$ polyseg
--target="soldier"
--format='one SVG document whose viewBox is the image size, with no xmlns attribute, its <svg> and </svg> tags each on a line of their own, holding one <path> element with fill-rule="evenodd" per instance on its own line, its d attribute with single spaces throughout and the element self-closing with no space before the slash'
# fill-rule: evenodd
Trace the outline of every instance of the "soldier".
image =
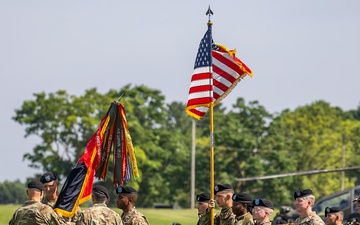
<svg viewBox="0 0 360 225">
<path fill-rule="evenodd" d="M 138 199 L 138 194 L 136 190 L 134 188 L 130 187 L 118 186 L 116 190 L 117 196 L 118 194 L 117 201 L 117 207 L 121 209 L 122 209 L 123 213 L 122 212 L 121 218 L 123 222 L 124 225 L 149 225 L 149 223 L 146 217 L 140 212 L 135 209 L 135 206 Z"/>
<path fill-rule="evenodd" d="M 357 210 L 359 214 L 360 212 L 360 196 L 356 197 L 353 201 L 353 202 L 357 202 Z"/>
<path fill-rule="evenodd" d="M 325 210 L 325 224 L 328 225 L 342 225 L 343 223 L 344 214 L 340 207 L 326 207 Z"/>
<path fill-rule="evenodd" d="M 38 224 L 45 225 L 43 224 L 53 225 L 57 225 L 61 224 L 58 216 L 51 207 L 40 202 L 43 196 L 43 188 L 44 188 L 42 183 L 38 181 L 32 181 L 28 183 L 26 192 L 29 198 L 21 207 L 17 209 L 13 215 L 12 219 L 10 220 L 9 225 L 28 224 Z"/>
<path fill-rule="evenodd" d="M 42 182 L 44 186 L 45 197 L 42 199 L 42 203 L 46 204 L 52 207 L 54 207 L 55 204 L 59 194 L 58 192 L 58 188 L 60 183 L 58 180 L 57 176 L 54 173 L 50 172 L 45 172 L 40 178 L 40 182 Z"/>
<path fill-rule="evenodd" d="M 235 218 L 235 225 L 254 225 L 254 222 L 253 217 L 250 212 L 252 207 L 252 198 L 248 195 L 244 193 L 239 193 L 241 194 L 234 194 L 232 198 L 233 200 L 232 210 L 236 217 Z"/>
<path fill-rule="evenodd" d="M 210 224 L 211 220 L 210 222 L 211 213 L 209 209 L 209 203 L 208 203 L 210 199 L 210 193 L 206 192 L 205 192 L 198 194 L 196 199 L 198 203 L 197 204 L 198 215 L 199 219 L 197 223 L 197 225 L 206 225 Z"/>
<path fill-rule="evenodd" d="M 221 211 L 215 215 L 214 222 L 215 225 L 227 225 L 234 224 L 235 220 L 235 216 L 232 211 L 232 197 L 234 193 L 233 187 L 229 184 L 219 184 L 214 187 L 215 200 L 211 199 L 209 202 L 209 208 L 214 208 L 215 206 L 215 201 L 221 209 Z"/>
<path fill-rule="evenodd" d="M 271 225 L 270 218 L 270 217 L 274 210 L 274 207 L 271 201 L 265 199 L 261 199 L 257 198 L 253 200 L 253 202 L 252 215 L 256 225 Z"/>
<path fill-rule="evenodd" d="M 120 215 L 114 211 L 107 207 L 106 203 L 107 203 L 109 199 L 109 195 L 108 191 L 106 187 L 99 185 L 93 186 L 92 196 L 92 200 L 93 204 L 90 208 L 86 209 L 81 212 L 78 221 L 75 223 L 78 225 L 95 225 L 99 224 L 123 225 Z"/>
<path fill-rule="evenodd" d="M 294 193 L 295 205 L 296 210 L 300 215 L 300 217 L 299 217 L 295 220 L 294 225 L 306 224 L 307 225 L 323 225 L 325 224 L 323 220 L 314 212 L 312 210 L 315 201 L 315 197 L 311 189 L 307 189 L 303 190 L 299 190 Z"/>
<path fill-rule="evenodd" d="M 43 183 L 44 187 L 45 196 L 42 200 L 42 203 L 46 204 L 52 207 L 53 208 L 59 196 L 59 190 L 58 190 L 60 183 L 56 174 L 52 172 L 45 172 L 40 178 L 41 183 Z M 76 222 L 79 216 L 81 211 L 80 207 L 77 207 L 74 216 L 71 218 L 69 218 L 62 216 L 67 222 Z"/>
</svg>

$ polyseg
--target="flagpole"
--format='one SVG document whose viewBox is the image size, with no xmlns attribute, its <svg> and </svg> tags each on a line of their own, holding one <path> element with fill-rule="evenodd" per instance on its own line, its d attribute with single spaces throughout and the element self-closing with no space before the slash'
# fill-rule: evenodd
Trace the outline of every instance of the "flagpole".
<svg viewBox="0 0 360 225">
<path fill-rule="evenodd" d="M 210 143 L 211 141 L 210 148 L 210 185 L 211 195 L 211 199 L 214 199 L 214 159 L 214 132 L 213 113 L 213 108 L 214 104 L 215 103 L 211 102 L 210 107 Z M 211 225 L 214 225 L 214 208 L 211 208 Z"/>
<path fill-rule="evenodd" d="M 214 125 L 213 120 L 214 122 L 213 115 L 213 109 L 214 105 L 213 98 L 213 81 L 214 80 L 210 79 L 211 87 L 210 93 L 211 99 L 210 106 L 209 111 L 210 109 L 210 189 L 211 199 L 214 199 L 214 150 Z M 211 15 L 213 15 L 213 13 L 209 6 L 206 15 L 208 15 L 209 19 L 208 20 L 208 25 L 212 25 L 211 19 Z M 214 225 L 214 208 L 211 208 L 211 225 Z M 209 72 L 213 73 L 212 72 L 212 62 L 209 68 Z M 212 36 L 211 39 L 212 41 Z"/>
</svg>

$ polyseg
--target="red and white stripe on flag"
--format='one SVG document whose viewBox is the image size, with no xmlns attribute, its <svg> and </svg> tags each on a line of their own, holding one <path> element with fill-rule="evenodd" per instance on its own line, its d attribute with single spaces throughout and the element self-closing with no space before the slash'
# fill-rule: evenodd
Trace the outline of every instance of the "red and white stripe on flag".
<svg viewBox="0 0 360 225">
<path fill-rule="evenodd" d="M 207 112 L 210 106 L 210 103 L 214 101 L 213 96 L 213 85 L 212 72 L 212 68 L 208 66 L 204 67 L 195 68 L 193 74 L 191 81 L 189 92 L 188 101 L 186 111 L 189 115 L 197 119 L 203 118 Z"/>
<path fill-rule="evenodd" d="M 252 76 L 252 71 L 239 59 L 235 56 L 236 50 L 228 50 L 224 45 L 215 45 L 212 51 L 212 71 L 209 72 L 209 67 L 205 68 L 199 68 L 195 69 L 192 77 L 187 106 L 186 109 L 187 114 L 197 119 L 200 119 L 205 116 L 210 106 L 211 101 L 215 105 L 228 95 L 241 79 L 247 75 Z"/>
</svg>

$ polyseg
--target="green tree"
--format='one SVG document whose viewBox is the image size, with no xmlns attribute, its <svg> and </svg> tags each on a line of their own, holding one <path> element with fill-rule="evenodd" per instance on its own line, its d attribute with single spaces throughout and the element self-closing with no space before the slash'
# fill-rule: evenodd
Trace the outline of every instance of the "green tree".
<svg viewBox="0 0 360 225">
<path fill-rule="evenodd" d="M 24 154 L 24 159 L 31 161 L 29 166 L 47 171 L 53 171 L 60 175 L 67 175 L 83 151 L 88 139 L 93 133 L 99 123 L 100 118 L 106 112 L 110 99 L 96 92 L 96 89 L 89 89 L 83 96 L 77 97 L 69 94 L 63 90 L 48 94 L 42 93 L 34 94 L 35 100 L 28 100 L 23 103 L 20 109 L 15 110 L 16 115 L 12 118 L 18 123 L 25 126 L 25 138 L 32 135 L 40 138 L 41 142 L 34 147 L 33 151 Z"/>
<path fill-rule="evenodd" d="M 266 110 L 258 101 L 252 101 L 247 104 L 243 98 L 238 98 L 236 102 L 228 113 L 227 109 L 220 104 L 214 108 L 214 135 L 215 175 L 215 183 L 228 183 L 232 184 L 237 192 L 246 191 L 251 194 L 255 194 L 262 191 L 261 182 L 254 183 L 236 182 L 235 178 L 252 176 L 261 172 L 265 173 L 263 164 L 258 163 L 261 159 L 258 154 L 254 154 L 255 150 L 261 148 L 262 139 L 266 132 L 267 121 L 271 119 L 271 115 Z M 197 148 L 197 168 L 205 167 L 207 170 L 198 170 L 196 176 L 201 178 L 199 182 L 202 188 L 209 190 L 209 183 L 210 177 L 208 172 L 210 155 L 209 152 L 210 141 L 209 136 L 209 117 L 208 115 L 199 122 L 201 128 L 199 134 L 200 135 Z"/>
<path fill-rule="evenodd" d="M 271 174 L 317 170 L 342 167 L 342 149 L 344 145 L 348 145 L 345 157 L 348 166 L 356 165 L 352 157 L 358 150 L 349 143 L 345 143 L 346 139 L 345 137 L 358 140 L 357 131 L 359 123 L 355 121 L 346 120 L 343 111 L 336 107 L 332 107 L 327 103 L 323 101 L 318 101 L 313 104 L 297 108 L 293 111 L 285 110 L 271 122 L 266 136 L 263 142 L 263 149 L 269 151 L 261 157 L 266 161 L 266 171 Z M 340 189 L 340 178 L 339 173 L 327 173 L 308 176 L 300 176 L 276 179 L 266 182 L 265 188 L 271 192 L 273 199 L 285 199 L 281 202 L 291 203 L 292 195 L 295 190 L 307 188 L 311 188 L 317 196 L 329 194 Z M 350 177 L 345 177 L 345 187 L 354 186 L 354 178 Z"/>
<path fill-rule="evenodd" d="M 87 90 L 84 95 L 79 97 L 70 95 L 63 91 L 48 94 L 42 93 L 34 94 L 36 100 L 29 100 L 24 102 L 21 108 L 16 110 L 16 114 L 13 119 L 26 127 L 26 136 L 35 135 L 41 139 L 41 143 L 35 146 L 34 150 L 25 154 L 24 158 L 30 161 L 30 166 L 45 170 L 51 170 L 65 177 L 83 152 L 88 140 L 95 132 L 101 119 L 105 114 L 111 102 L 123 96 L 120 101 L 124 105 L 127 115 L 127 119 L 135 150 L 141 176 L 140 179 L 128 183 L 138 189 L 142 196 L 139 201 L 139 206 L 149 207 L 155 202 L 179 202 L 179 204 L 186 204 L 184 197 L 188 190 L 183 190 L 189 184 L 189 175 L 185 175 L 189 170 L 189 137 L 184 138 L 187 133 L 186 126 L 191 121 L 184 113 L 184 105 L 176 102 L 166 105 L 165 98 L 160 91 L 152 89 L 142 85 L 136 86 L 127 85 L 118 90 L 111 90 L 105 94 L 100 94 L 94 89 Z M 109 170 L 112 171 L 113 166 L 110 162 Z M 107 176 L 111 179 L 111 172 Z M 112 185 L 107 181 L 107 185 Z"/>
<path fill-rule="evenodd" d="M 27 200 L 28 199 L 26 195 L 26 185 L 22 183 L 18 180 L 14 181 L 5 181 L 2 183 L 0 183 L 0 204 L 21 204 Z"/>
</svg>

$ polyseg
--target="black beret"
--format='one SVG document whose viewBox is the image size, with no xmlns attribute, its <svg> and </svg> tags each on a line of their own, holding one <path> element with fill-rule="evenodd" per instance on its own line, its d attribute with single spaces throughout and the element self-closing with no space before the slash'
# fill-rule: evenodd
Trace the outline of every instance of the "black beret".
<svg viewBox="0 0 360 225">
<path fill-rule="evenodd" d="M 260 206 L 272 209 L 274 209 L 274 207 L 271 201 L 264 199 L 259 199 L 257 198 L 253 200 L 253 205 L 256 206 Z"/>
<path fill-rule="evenodd" d="M 46 183 L 56 180 L 57 180 L 57 177 L 55 173 L 51 172 L 47 172 L 43 174 L 40 178 L 40 180 L 43 184 Z"/>
<path fill-rule="evenodd" d="M 307 189 L 303 190 L 298 190 L 294 192 L 294 199 L 301 197 L 304 197 L 309 195 L 313 195 L 313 193 L 311 189 Z"/>
<path fill-rule="evenodd" d="M 137 193 L 137 192 L 134 188 L 130 187 L 122 186 L 118 186 L 116 189 L 116 194 L 126 194 Z"/>
<path fill-rule="evenodd" d="M 206 202 L 210 200 L 210 193 L 206 192 L 204 192 L 199 194 L 198 194 L 196 199 L 198 203 L 199 202 Z"/>
<path fill-rule="evenodd" d="M 325 210 L 325 217 L 326 217 L 328 213 L 335 213 L 340 212 L 343 210 L 339 207 L 326 207 Z"/>
<path fill-rule="evenodd" d="M 252 199 L 249 195 L 244 193 L 239 193 L 241 194 L 234 194 L 232 198 L 233 201 L 242 203 L 247 204 L 251 204 L 253 200 Z"/>
<path fill-rule="evenodd" d="M 233 187 L 229 184 L 219 184 L 215 186 L 214 190 L 214 194 L 216 194 L 218 192 L 226 190 L 233 190 Z"/>
<path fill-rule="evenodd" d="M 99 192 L 105 194 L 108 199 L 109 197 L 108 189 L 106 187 L 99 185 L 97 185 L 93 187 L 93 191 L 95 192 Z"/>
<path fill-rule="evenodd" d="M 355 201 L 360 202 L 360 196 L 356 197 L 353 201 L 354 202 L 357 202 Z"/>
<path fill-rule="evenodd" d="M 32 180 L 34 181 L 30 181 L 27 186 L 29 188 L 35 188 L 41 191 L 43 191 L 44 188 L 43 183 L 39 182 L 41 181 Z"/>
</svg>

